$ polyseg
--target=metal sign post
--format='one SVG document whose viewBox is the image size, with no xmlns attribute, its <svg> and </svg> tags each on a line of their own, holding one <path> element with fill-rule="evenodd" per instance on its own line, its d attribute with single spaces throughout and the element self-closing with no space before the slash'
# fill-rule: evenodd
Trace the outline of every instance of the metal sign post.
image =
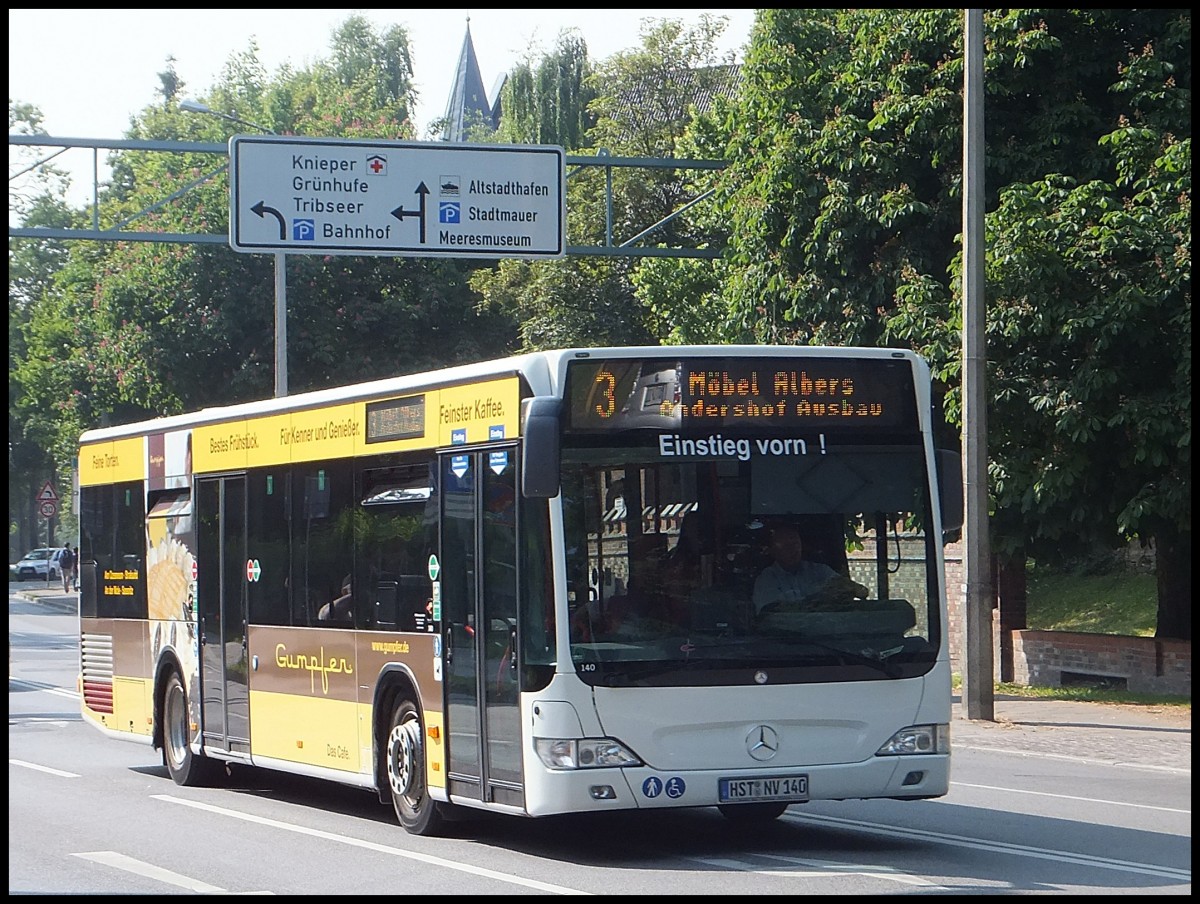
<svg viewBox="0 0 1200 904">
<path fill-rule="evenodd" d="M 57 505 L 59 498 L 50 480 L 46 480 L 36 496 L 35 499 L 38 504 L 40 513 L 46 520 L 46 549 L 52 549 L 51 535 L 52 521 L 57 512 Z M 48 554 L 46 565 L 46 586 L 49 587 L 51 578 L 50 569 L 51 561 Z"/>
</svg>

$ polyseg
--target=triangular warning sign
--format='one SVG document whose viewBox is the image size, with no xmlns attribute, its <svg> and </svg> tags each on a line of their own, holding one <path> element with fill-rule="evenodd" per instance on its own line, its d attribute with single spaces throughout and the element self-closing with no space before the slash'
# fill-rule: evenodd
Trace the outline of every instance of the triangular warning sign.
<svg viewBox="0 0 1200 904">
<path fill-rule="evenodd" d="M 37 501 L 41 502 L 46 501 L 50 501 L 54 502 L 58 501 L 58 497 L 50 481 L 46 481 L 42 488 L 38 494 Z"/>
</svg>

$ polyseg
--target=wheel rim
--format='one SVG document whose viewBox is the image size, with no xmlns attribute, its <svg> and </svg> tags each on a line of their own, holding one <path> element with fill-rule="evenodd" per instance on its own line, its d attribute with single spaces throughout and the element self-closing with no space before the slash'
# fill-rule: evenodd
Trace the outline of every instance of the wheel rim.
<svg viewBox="0 0 1200 904">
<path fill-rule="evenodd" d="M 420 725 L 416 716 L 411 714 L 393 728 L 389 736 L 388 775 L 393 795 L 404 799 L 414 807 L 418 805 L 423 789 L 420 761 L 421 754 Z"/>
<path fill-rule="evenodd" d="M 169 686 L 166 699 L 165 740 L 165 748 L 171 767 L 176 770 L 182 765 L 187 753 L 186 701 L 182 686 L 176 681 Z"/>
</svg>

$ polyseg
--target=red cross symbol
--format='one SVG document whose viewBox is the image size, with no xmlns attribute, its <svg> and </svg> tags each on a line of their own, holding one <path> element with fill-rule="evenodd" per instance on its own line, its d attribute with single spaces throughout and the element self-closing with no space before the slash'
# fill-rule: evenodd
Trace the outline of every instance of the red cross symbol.
<svg viewBox="0 0 1200 904">
<path fill-rule="evenodd" d="M 367 158 L 367 167 L 376 175 L 382 174 L 386 169 L 387 162 L 386 157 L 379 155 L 374 155 Z"/>
</svg>

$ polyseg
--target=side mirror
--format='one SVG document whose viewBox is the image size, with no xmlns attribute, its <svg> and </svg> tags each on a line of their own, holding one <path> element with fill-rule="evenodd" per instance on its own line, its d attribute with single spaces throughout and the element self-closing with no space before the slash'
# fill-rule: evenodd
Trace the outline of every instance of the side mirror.
<svg viewBox="0 0 1200 904">
<path fill-rule="evenodd" d="M 521 415 L 522 431 L 521 484 L 522 495 L 526 498 L 551 498 L 559 494 L 561 461 L 560 450 L 561 400 L 549 397 L 533 397 L 523 401 Z"/>
<path fill-rule="evenodd" d="M 961 459 L 958 451 L 947 449 L 937 449 L 935 458 L 939 495 L 943 536 L 962 530 L 964 519 L 964 494 Z"/>
</svg>

